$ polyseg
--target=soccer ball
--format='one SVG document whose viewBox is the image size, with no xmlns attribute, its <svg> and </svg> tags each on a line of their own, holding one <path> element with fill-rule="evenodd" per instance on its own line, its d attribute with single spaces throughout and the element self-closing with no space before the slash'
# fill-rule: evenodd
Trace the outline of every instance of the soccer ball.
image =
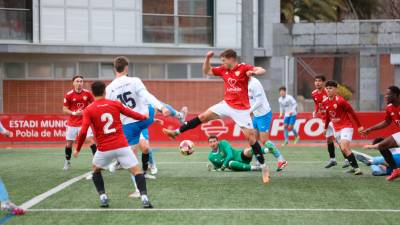
<svg viewBox="0 0 400 225">
<path fill-rule="evenodd" d="M 194 143 L 192 141 L 188 140 L 184 140 L 180 143 L 179 147 L 181 154 L 186 156 L 189 155 L 190 155 L 194 153 Z"/>
</svg>

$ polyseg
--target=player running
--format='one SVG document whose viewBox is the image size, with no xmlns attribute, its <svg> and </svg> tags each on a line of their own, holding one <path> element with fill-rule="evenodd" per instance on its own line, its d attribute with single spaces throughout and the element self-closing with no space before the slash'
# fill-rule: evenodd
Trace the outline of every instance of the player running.
<svg viewBox="0 0 400 225">
<path fill-rule="evenodd" d="M 370 167 L 373 176 L 379 176 L 390 175 L 393 170 L 390 166 L 389 167 L 385 161 L 384 157 L 380 156 L 374 157 L 368 155 L 364 153 L 359 152 L 352 150 L 355 155 L 357 160 L 361 162 Z M 390 150 L 397 166 L 400 166 L 400 148 L 391 148 Z M 379 137 L 375 139 L 374 140 L 372 144 L 373 145 L 366 145 L 365 144 L 364 149 L 377 149 L 379 145 L 379 143 L 383 141 L 384 139 L 383 137 Z"/>
<path fill-rule="evenodd" d="M 101 207 L 109 207 L 108 198 L 105 191 L 104 183 L 101 172 L 102 169 L 106 169 L 113 160 L 118 160 L 123 168 L 128 169 L 134 177 L 141 195 L 142 204 L 143 208 L 153 208 L 148 198 L 145 178 L 141 169 L 138 165 L 138 161 L 128 144 L 122 129 L 122 123 L 120 119 L 120 113 L 127 117 L 132 118 L 138 121 L 145 121 L 147 117 L 132 110 L 124 106 L 119 102 L 105 99 L 105 83 L 101 81 L 96 81 L 91 86 L 92 92 L 95 97 L 95 101 L 84 110 L 82 127 L 77 140 L 78 144 L 74 153 L 74 157 L 78 156 L 86 136 L 89 126 L 93 127 L 95 136 L 98 143 L 98 149 L 93 158 L 93 182 L 100 196 Z"/>
<path fill-rule="evenodd" d="M 325 121 L 326 114 L 326 110 L 322 107 L 322 103 L 324 99 L 328 98 L 327 93 L 325 89 L 324 84 L 326 80 L 325 76 L 321 75 L 317 75 L 314 79 L 314 84 L 316 89 L 312 92 L 312 96 L 314 103 L 315 108 L 313 112 L 313 118 L 317 117 Z M 330 159 L 325 167 L 325 168 L 329 168 L 337 165 L 336 159 L 335 156 L 334 133 L 332 122 L 328 125 L 328 128 L 325 134 L 325 135 L 327 142 L 327 147 Z M 344 163 L 342 167 L 342 168 L 346 168 L 350 165 L 348 161 L 345 156 L 346 155 L 343 155 L 345 159 Z"/>
<path fill-rule="evenodd" d="M 94 99 L 90 91 L 83 88 L 84 80 L 83 75 L 77 75 L 72 78 L 73 84 L 73 89 L 65 94 L 64 99 L 63 112 L 70 116 L 67 123 L 66 132 L 65 162 L 63 169 L 65 170 L 69 170 L 71 166 L 71 162 L 70 161 L 72 153 L 72 147 L 75 140 L 81 128 L 82 122 L 82 112 L 88 105 L 94 101 Z M 93 156 L 95 153 L 97 148 L 95 143 L 92 137 L 93 137 L 92 131 L 89 128 L 87 140 L 89 141 Z"/>
<path fill-rule="evenodd" d="M 25 210 L 17 206 L 13 203 L 10 201 L 7 189 L 6 188 L 0 176 L 0 209 L 3 211 L 5 211 L 14 215 L 21 215 L 25 214 Z M 0 134 L 1 134 L 7 137 L 10 137 L 11 134 L 10 133 L 7 129 L 6 130 L 0 121 Z"/>
<path fill-rule="evenodd" d="M 388 127 L 392 122 L 396 125 L 397 129 L 392 136 L 386 137 L 383 141 L 378 144 L 377 148 L 380 152 L 388 164 L 393 170 L 393 172 L 387 178 L 388 181 L 392 181 L 397 178 L 400 174 L 400 169 L 396 163 L 390 150 L 392 148 L 400 147 L 400 134 L 399 130 L 400 126 L 400 91 L 399 87 L 395 86 L 390 86 L 387 90 L 385 97 L 387 102 L 385 119 L 381 122 L 369 128 L 365 129 L 362 133 L 366 135 L 373 131 L 382 129 Z"/>
<path fill-rule="evenodd" d="M 241 150 L 236 150 L 230 145 L 228 141 L 224 140 L 219 141 L 217 136 L 213 135 L 208 137 L 209 148 L 210 146 L 211 150 L 208 156 L 208 160 L 212 163 L 207 165 L 210 171 L 223 170 L 227 168 L 234 171 L 260 171 L 262 166 L 254 166 L 250 164 L 252 160 L 253 155 L 250 148 L 248 148 Z"/>
<path fill-rule="evenodd" d="M 251 77 L 248 88 L 250 105 L 251 105 L 250 111 L 253 115 L 253 125 L 257 133 L 257 139 L 261 142 L 262 146 L 267 144 L 271 146 L 276 146 L 269 139 L 269 133 L 272 117 L 272 111 L 263 87 L 260 81 L 256 77 Z M 289 164 L 287 162 L 283 157 L 280 151 L 276 147 L 269 151 L 278 161 L 277 171 L 280 171 Z"/>
<path fill-rule="evenodd" d="M 287 94 L 286 91 L 286 87 L 280 87 L 279 90 L 280 97 L 278 99 L 280 107 L 280 113 L 279 118 L 282 118 L 284 112 L 284 136 L 285 142 L 284 140 L 283 146 L 286 146 L 289 142 L 289 132 L 292 131 L 295 137 L 294 142 L 292 143 L 296 144 L 299 141 L 300 137 L 298 133 L 294 127 L 297 117 L 297 113 L 296 109 L 297 107 L 297 103 L 293 96 Z"/>
<path fill-rule="evenodd" d="M 153 123 L 154 117 L 155 109 L 161 111 L 166 116 L 170 115 L 171 113 L 165 105 L 148 92 L 142 81 L 137 77 L 128 77 L 128 66 L 129 62 L 126 57 L 118 57 L 114 59 L 114 70 L 117 77 L 106 87 L 106 98 L 112 100 L 117 100 L 126 106 L 140 113 L 149 115 L 148 120 L 141 121 L 121 115 L 121 120 L 123 124 L 123 130 L 129 144 L 134 151 L 136 145 L 139 143 L 141 132 Z M 142 167 L 146 177 L 154 179 L 155 177 L 146 173 L 149 165 L 149 152 L 145 149 L 142 153 Z"/>
<path fill-rule="evenodd" d="M 358 117 L 354 111 L 351 105 L 342 97 L 337 95 L 337 87 L 338 85 L 336 81 L 331 80 L 326 82 L 326 89 L 328 97 L 323 101 L 322 106 L 326 110 L 325 127 L 325 134 L 331 121 L 334 129 L 334 135 L 336 139 L 341 150 L 346 157 L 349 161 L 351 168 L 348 172 L 353 173 L 356 175 L 361 175 L 362 173 L 359 167 L 355 157 L 351 151 L 350 146 L 352 139 L 354 130 L 352 122 L 350 116 L 355 121 L 359 132 L 363 132 L 363 127 L 362 127 Z"/>
<path fill-rule="evenodd" d="M 254 130 L 250 114 L 250 106 L 248 94 L 248 87 L 249 77 L 255 75 L 261 75 L 265 73 L 265 69 L 242 63 L 239 64 L 237 60 L 237 55 L 235 51 L 231 49 L 223 51 L 220 55 L 222 65 L 218 67 L 211 67 L 210 61 L 214 54 L 211 50 L 206 55 L 203 65 L 203 73 L 209 75 L 217 76 L 223 78 L 225 90 L 224 100 L 205 111 L 198 116 L 187 122 L 179 128 L 175 130 L 163 129 L 164 133 L 173 139 L 180 134 L 196 127 L 203 123 L 213 120 L 225 117 L 230 117 L 237 124 L 241 127 L 243 133 L 251 146 L 256 157 L 263 169 L 263 183 L 269 183 L 269 171 L 264 158 L 261 147 L 257 140 L 255 130 Z"/>
</svg>

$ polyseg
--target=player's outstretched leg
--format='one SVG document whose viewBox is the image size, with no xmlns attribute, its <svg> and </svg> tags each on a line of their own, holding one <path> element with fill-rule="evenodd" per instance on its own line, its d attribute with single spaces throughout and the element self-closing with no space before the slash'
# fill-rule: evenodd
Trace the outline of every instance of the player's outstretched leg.
<svg viewBox="0 0 400 225">
<path fill-rule="evenodd" d="M 152 204 L 151 204 L 147 195 L 147 188 L 146 181 L 144 175 L 139 167 L 140 166 L 135 166 L 129 169 L 130 173 L 134 176 L 136 185 L 137 185 L 137 189 L 139 190 L 143 208 L 153 208 Z"/>
<path fill-rule="evenodd" d="M 177 118 L 180 123 L 183 124 L 185 123 L 185 120 L 188 112 L 188 108 L 185 106 L 182 107 L 181 111 L 178 111 L 176 110 L 171 106 L 167 104 L 164 104 L 164 105 L 169 111 L 171 113 L 170 116 Z"/>
<path fill-rule="evenodd" d="M 149 164 L 150 172 L 152 175 L 156 175 L 158 173 L 158 169 L 157 168 L 155 159 L 154 154 L 152 149 L 149 149 Z"/>
<path fill-rule="evenodd" d="M 72 142 L 70 145 L 67 141 L 67 144 L 65 148 L 65 160 L 63 170 L 69 170 L 71 166 L 71 162 L 70 162 L 72 154 Z"/>
<path fill-rule="evenodd" d="M 330 168 L 337 165 L 337 162 L 335 156 L 335 146 L 333 141 L 333 137 L 328 137 L 327 140 L 327 149 L 329 154 L 329 158 L 330 158 L 327 165 L 326 164 L 325 168 Z"/>
<path fill-rule="evenodd" d="M 163 131 L 163 133 L 170 137 L 171 139 L 175 139 L 178 135 L 187 131 L 188 130 L 193 129 L 200 125 L 202 123 L 207 122 L 211 120 L 218 119 L 219 117 L 218 115 L 213 112 L 209 110 L 207 110 L 207 111 L 192 119 L 186 122 L 179 128 L 175 130 L 168 129 L 164 128 Z"/>
<path fill-rule="evenodd" d="M 105 190 L 104 181 L 101 173 L 101 169 L 98 168 L 94 166 L 93 171 L 93 175 L 92 179 L 98 193 L 100 197 L 100 207 L 106 208 L 109 207 L 109 200 L 107 195 L 106 194 Z"/>
<path fill-rule="evenodd" d="M 256 131 L 256 130 L 248 128 L 242 127 L 242 131 L 248 140 L 249 143 L 252 149 L 254 155 L 257 160 L 260 164 L 262 168 L 262 173 L 263 183 L 268 184 L 270 179 L 269 174 L 269 169 L 265 162 L 265 160 L 261 146 L 257 140 Z"/>
<path fill-rule="evenodd" d="M 284 126 L 284 144 L 283 142 L 282 146 L 286 146 L 288 144 L 289 140 L 289 133 L 288 126 L 286 123 Z"/>
<path fill-rule="evenodd" d="M 252 165 L 237 161 L 230 161 L 229 164 L 229 169 L 230 169 L 234 171 L 260 171 L 261 169 L 261 167 L 259 166 L 252 166 Z"/>
<path fill-rule="evenodd" d="M 362 172 L 359 167 L 356 159 L 354 154 L 353 153 L 350 148 L 350 141 L 345 139 L 344 139 L 340 141 L 340 146 L 343 154 L 347 156 L 346 157 L 348 160 L 351 166 L 351 168 L 347 171 L 356 175 L 362 175 Z"/>
<path fill-rule="evenodd" d="M 390 136 L 386 138 L 381 142 L 379 143 L 378 148 L 378 149 L 385 160 L 388 164 L 393 170 L 390 176 L 386 177 L 388 181 L 392 181 L 398 177 L 400 176 L 400 169 L 397 165 L 390 150 L 388 149 L 398 147 L 397 143 L 393 137 L 394 136 Z"/>
<path fill-rule="evenodd" d="M 282 171 L 282 169 L 288 165 L 288 163 L 284 158 L 280 151 L 272 141 L 267 141 L 265 144 L 265 146 L 268 150 L 278 161 L 277 172 Z"/>
</svg>

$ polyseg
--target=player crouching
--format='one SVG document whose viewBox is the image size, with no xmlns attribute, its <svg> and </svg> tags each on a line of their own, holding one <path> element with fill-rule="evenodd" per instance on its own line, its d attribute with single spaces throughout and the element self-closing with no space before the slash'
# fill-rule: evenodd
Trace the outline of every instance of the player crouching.
<svg viewBox="0 0 400 225">
<path fill-rule="evenodd" d="M 328 128 L 330 122 L 332 122 L 334 130 L 334 136 L 336 139 L 340 148 L 344 155 L 348 160 L 352 168 L 348 171 L 357 175 L 363 174 L 359 167 L 355 157 L 350 148 L 351 143 L 354 130 L 353 129 L 353 125 L 350 118 L 351 116 L 356 123 L 359 131 L 360 132 L 364 131 L 358 118 L 351 105 L 342 97 L 337 95 L 337 87 L 338 85 L 336 81 L 331 80 L 326 82 L 326 89 L 328 97 L 323 102 L 323 107 L 326 111 L 325 126 L 325 133 Z"/>
<path fill-rule="evenodd" d="M 96 100 L 84 110 L 82 126 L 77 139 L 77 147 L 73 154 L 75 158 L 77 157 L 86 137 L 89 126 L 93 128 L 94 134 L 98 144 L 98 150 L 95 154 L 92 161 L 93 167 L 93 182 L 100 196 L 101 207 L 109 207 L 108 198 L 105 191 L 104 183 L 101 171 L 103 169 L 107 169 L 110 163 L 114 160 L 118 160 L 123 168 L 128 170 L 134 177 L 141 195 L 142 204 L 143 208 L 153 208 L 148 198 L 146 183 L 142 170 L 138 165 L 138 161 L 133 152 L 132 152 L 124 135 L 120 118 L 120 113 L 137 120 L 144 120 L 148 118 L 124 106 L 119 102 L 105 99 L 105 83 L 101 81 L 96 81 L 91 86 L 92 92 Z"/>
</svg>

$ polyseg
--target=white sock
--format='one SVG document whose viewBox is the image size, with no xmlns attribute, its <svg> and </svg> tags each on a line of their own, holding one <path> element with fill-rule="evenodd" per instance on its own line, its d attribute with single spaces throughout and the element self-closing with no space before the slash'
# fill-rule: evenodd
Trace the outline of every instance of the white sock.
<svg viewBox="0 0 400 225">
<path fill-rule="evenodd" d="M 335 162 L 336 162 L 336 159 L 334 158 L 330 158 L 330 161 Z"/>
<path fill-rule="evenodd" d="M 148 201 L 148 199 L 147 195 L 141 195 L 141 200 L 144 201 Z"/>
</svg>

